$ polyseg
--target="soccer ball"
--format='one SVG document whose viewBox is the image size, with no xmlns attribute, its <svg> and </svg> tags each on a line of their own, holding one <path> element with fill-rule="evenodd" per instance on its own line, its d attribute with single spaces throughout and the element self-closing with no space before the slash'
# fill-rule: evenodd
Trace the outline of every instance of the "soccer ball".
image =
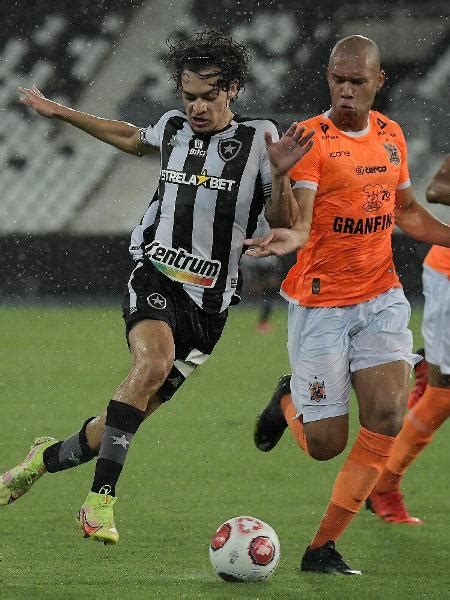
<svg viewBox="0 0 450 600">
<path fill-rule="evenodd" d="M 240 516 L 228 520 L 219 526 L 211 540 L 209 551 L 210 560 L 216 574 L 224 580 L 230 582 L 240 581 L 244 582 L 259 581 L 269 578 L 277 567 L 280 557 L 280 544 L 276 533 L 271 526 L 259 519 L 249 516 Z"/>
</svg>

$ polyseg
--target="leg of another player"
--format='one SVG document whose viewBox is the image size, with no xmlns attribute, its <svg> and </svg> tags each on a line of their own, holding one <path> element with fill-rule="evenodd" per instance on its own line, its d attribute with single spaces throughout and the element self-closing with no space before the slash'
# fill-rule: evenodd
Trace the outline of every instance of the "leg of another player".
<svg viewBox="0 0 450 600">
<path fill-rule="evenodd" d="M 389 455 L 395 436 L 401 427 L 402 419 L 406 406 L 410 367 L 406 362 L 399 361 L 361 370 L 353 374 L 353 384 L 358 400 L 361 426 L 356 440 L 335 481 L 330 502 L 316 534 L 313 539 L 303 558 L 302 567 L 320 559 L 319 554 L 334 550 L 334 545 L 361 507 L 380 475 Z M 360 574 L 344 564 L 339 565 L 338 560 L 338 567 L 334 570 L 349 574 Z M 311 443 L 308 428 L 309 424 L 305 424 L 309 448 Z"/>
<path fill-rule="evenodd" d="M 428 364 L 428 384 L 423 395 L 405 417 L 403 426 L 393 445 L 391 453 L 382 474 L 368 500 L 368 507 L 385 521 L 397 523 L 422 524 L 421 520 L 410 515 L 405 505 L 400 489 L 400 483 L 408 467 L 431 441 L 434 433 L 445 421 L 450 415 L 450 375 L 442 374 L 437 365 Z"/>
</svg>

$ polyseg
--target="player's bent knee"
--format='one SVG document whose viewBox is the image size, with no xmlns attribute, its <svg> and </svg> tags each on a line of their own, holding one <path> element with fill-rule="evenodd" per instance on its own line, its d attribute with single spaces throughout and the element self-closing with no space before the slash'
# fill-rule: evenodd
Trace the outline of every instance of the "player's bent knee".
<svg viewBox="0 0 450 600">
<path fill-rule="evenodd" d="M 167 377 L 172 367 L 172 362 L 164 357 L 155 357 L 147 358 L 143 357 L 136 360 L 134 367 L 134 370 L 139 381 L 142 387 L 148 390 L 155 390 L 159 389 Z"/>
<path fill-rule="evenodd" d="M 346 446 L 346 440 L 339 439 L 337 440 L 327 440 L 311 436 L 307 436 L 308 451 L 312 458 L 318 461 L 327 461 L 337 456 L 342 453 Z"/>
</svg>

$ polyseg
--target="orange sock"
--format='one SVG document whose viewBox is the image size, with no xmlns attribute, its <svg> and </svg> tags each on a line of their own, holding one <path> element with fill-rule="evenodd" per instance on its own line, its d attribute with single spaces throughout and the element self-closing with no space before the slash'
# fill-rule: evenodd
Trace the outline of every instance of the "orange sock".
<svg viewBox="0 0 450 600">
<path fill-rule="evenodd" d="M 306 435 L 305 435 L 302 423 L 299 416 L 297 416 L 297 411 L 292 402 L 291 394 L 287 394 L 281 398 L 280 405 L 288 425 L 294 438 L 302 450 L 309 454 Z"/>
<path fill-rule="evenodd" d="M 311 543 L 311 548 L 316 548 L 323 545 L 329 540 L 337 540 L 361 507 L 380 475 L 387 460 L 395 438 L 370 431 L 361 426 L 359 433 L 351 450 L 335 481 L 330 502 L 318 530 Z"/>
<path fill-rule="evenodd" d="M 432 439 L 433 434 L 450 415 L 450 389 L 427 386 L 423 396 L 405 417 L 402 429 L 397 436 L 385 468 L 375 488 L 378 493 L 385 493 L 399 489 L 401 479 L 410 464 L 429 443 Z"/>
</svg>

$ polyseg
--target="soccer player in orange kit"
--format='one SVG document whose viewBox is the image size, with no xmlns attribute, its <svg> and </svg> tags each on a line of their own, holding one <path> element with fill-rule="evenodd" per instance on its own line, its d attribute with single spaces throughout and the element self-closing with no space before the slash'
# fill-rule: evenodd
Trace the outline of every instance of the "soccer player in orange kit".
<svg viewBox="0 0 450 600">
<path fill-rule="evenodd" d="M 412 335 L 408 328 L 410 311 L 393 264 L 391 238 L 394 222 L 414 239 L 450 247 L 450 227 L 437 220 L 414 199 L 408 171 L 406 143 L 400 126 L 382 114 L 371 110 L 375 95 L 385 82 L 378 47 L 372 40 L 361 36 L 350 36 L 339 41 L 332 50 L 327 71 L 332 109 L 299 124 L 293 124 L 279 142 L 273 142 L 268 134 L 266 140 L 272 168 L 272 198 L 266 206 L 266 217 L 273 228 L 266 237 L 247 240 L 247 254 L 256 257 L 279 256 L 298 250 L 298 260 L 282 284 L 281 294 L 289 301 L 288 330 L 288 348 L 292 374 L 281 378 L 271 400 L 256 421 L 255 444 L 263 451 L 272 450 L 288 425 L 300 447 L 317 460 L 328 460 L 340 454 L 346 446 L 348 437 L 348 404 L 350 385 L 356 391 L 361 429 L 335 482 L 330 501 L 316 534 L 302 557 L 301 570 L 326 573 L 361 574 L 344 562 L 334 545 L 374 487 L 390 454 L 395 437 L 401 428 L 407 399 L 410 370 L 419 358 L 412 350 Z M 315 129 L 313 149 L 301 158 L 300 125 Z"/>
<path fill-rule="evenodd" d="M 389 457 L 381 476 L 367 501 L 367 506 L 384 521 L 398 523 L 421 524 L 421 520 L 409 514 L 400 491 L 400 482 L 408 467 L 417 456 L 431 441 L 434 433 L 450 415 L 450 248 L 433 245 L 425 259 L 423 270 L 423 284 L 425 300 L 422 328 L 425 345 L 425 354 L 428 365 L 428 383 L 422 396 L 406 415 L 403 426 L 394 443 Z M 427 188 L 427 197 L 429 201 L 450 205 L 450 156 L 447 157 Z"/>
</svg>

